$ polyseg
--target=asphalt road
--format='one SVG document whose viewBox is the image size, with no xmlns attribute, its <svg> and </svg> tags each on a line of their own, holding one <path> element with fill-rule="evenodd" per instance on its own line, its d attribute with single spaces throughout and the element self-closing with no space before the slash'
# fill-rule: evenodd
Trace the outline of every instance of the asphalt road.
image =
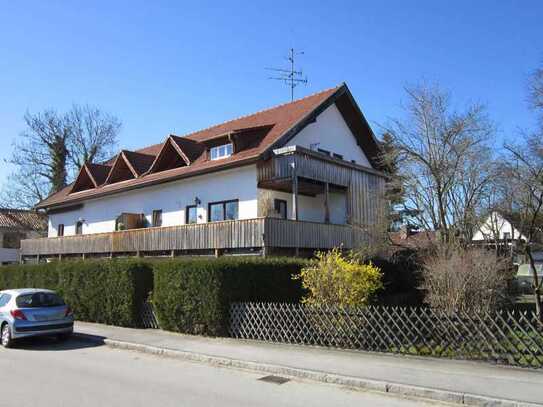
<svg viewBox="0 0 543 407">
<path fill-rule="evenodd" d="M 14 349 L 0 349 L 0 406 L 80 407 L 91 406 L 137 407 L 142 406 L 195 406 L 309 406 L 313 407 L 324 406 L 431 406 L 418 400 L 403 399 L 379 393 L 356 391 L 335 386 L 296 380 L 292 380 L 280 385 L 258 380 L 264 375 L 256 373 L 215 367 L 100 346 L 95 346 L 74 340 L 59 344 L 52 338 L 26 340 Z"/>
</svg>

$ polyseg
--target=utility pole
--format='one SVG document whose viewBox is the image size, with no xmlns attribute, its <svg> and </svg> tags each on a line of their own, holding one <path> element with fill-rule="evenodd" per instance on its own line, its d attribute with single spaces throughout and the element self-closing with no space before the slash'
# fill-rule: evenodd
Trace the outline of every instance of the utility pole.
<svg viewBox="0 0 543 407">
<path fill-rule="evenodd" d="M 306 84 L 308 83 L 307 75 L 304 79 L 302 70 L 295 70 L 295 57 L 299 55 L 303 55 L 304 51 L 296 52 L 293 47 L 289 50 L 289 54 L 287 58 L 290 64 L 290 69 L 276 68 L 265 68 L 271 71 L 277 72 L 277 76 L 267 78 L 269 79 L 282 81 L 290 87 L 291 101 L 295 100 L 294 99 L 294 88 L 301 83 Z"/>
</svg>

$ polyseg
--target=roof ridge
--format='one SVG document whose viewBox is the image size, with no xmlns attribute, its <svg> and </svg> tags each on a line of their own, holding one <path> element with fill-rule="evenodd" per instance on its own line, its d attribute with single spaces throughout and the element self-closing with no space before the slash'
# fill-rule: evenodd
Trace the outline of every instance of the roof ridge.
<svg viewBox="0 0 543 407">
<path fill-rule="evenodd" d="M 136 150 L 137 151 L 124 149 L 123 148 L 122 152 L 136 154 L 148 156 L 153 156 L 153 154 L 149 154 L 140 152 Z M 162 142 L 161 144 L 163 144 Z"/>
<path fill-rule="evenodd" d="M 111 165 L 107 164 L 106 165 L 107 161 L 106 160 L 106 163 L 88 162 L 83 165 L 90 166 L 94 165 L 99 166 L 108 167 Z"/>
<path fill-rule="evenodd" d="M 344 84 L 341 84 L 336 86 L 328 88 L 292 101 L 279 104 L 271 107 L 265 108 L 249 114 L 239 116 L 235 118 L 213 125 L 179 136 L 179 135 L 171 134 L 175 136 L 183 138 L 185 137 L 189 137 L 198 133 L 200 133 L 235 121 L 246 118 L 269 111 L 271 111 L 285 106 L 290 104 L 294 104 L 315 96 L 328 92 L 334 89 L 338 89 Z"/>
<path fill-rule="evenodd" d="M 37 213 L 35 210 L 31 209 L 12 208 L 6 207 L 0 207 L 0 212 L 4 211 L 17 212 L 22 212 Z"/>
</svg>

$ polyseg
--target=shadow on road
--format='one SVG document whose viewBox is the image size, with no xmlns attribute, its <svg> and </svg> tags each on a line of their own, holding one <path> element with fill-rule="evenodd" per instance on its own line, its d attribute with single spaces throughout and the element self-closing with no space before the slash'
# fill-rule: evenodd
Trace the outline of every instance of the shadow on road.
<svg viewBox="0 0 543 407">
<path fill-rule="evenodd" d="M 14 350 L 39 351 L 67 351 L 104 346 L 103 342 L 97 341 L 86 341 L 75 337 L 67 340 L 61 341 L 54 337 L 32 337 L 28 338 L 19 339 L 14 346 Z"/>
</svg>

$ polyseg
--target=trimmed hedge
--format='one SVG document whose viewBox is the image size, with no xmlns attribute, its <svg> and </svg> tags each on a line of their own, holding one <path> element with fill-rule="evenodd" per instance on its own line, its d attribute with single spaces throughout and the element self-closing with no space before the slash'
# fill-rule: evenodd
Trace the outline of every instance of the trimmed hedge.
<svg viewBox="0 0 543 407">
<path fill-rule="evenodd" d="M 153 262 L 154 280 L 153 303 L 162 329 L 185 333 L 217 336 L 226 334 L 228 329 L 229 303 L 234 302 L 254 301 L 261 302 L 299 302 L 303 294 L 300 282 L 292 279 L 292 274 L 297 274 L 306 262 L 300 259 L 274 258 L 225 257 L 217 259 L 181 259 Z"/>
<path fill-rule="evenodd" d="M 182 258 L 169 260 L 117 259 L 54 262 L 50 263 L 6 266 L 0 268 L 0 289 L 32 287 L 52 289 L 58 292 L 74 310 L 76 318 L 83 321 L 96 322 L 120 326 L 135 327 L 139 325 L 142 304 L 147 300 L 148 295 L 152 290 L 152 300 L 162 329 L 186 333 L 218 336 L 227 334 L 230 303 L 247 301 L 264 302 L 299 302 L 304 293 L 299 280 L 293 280 L 292 276 L 299 273 L 307 261 L 300 259 L 288 258 L 223 257 L 218 259 L 202 258 Z"/>
<path fill-rule="evenodd" d="M 56 262 L 31 265 L 13 265 L 0 268 L 0 290 L 12 288 L 45 288 L 57 291 L 73 309 L 77 319 L 85 321 L 132 327 L 138 326 L 141 307 L 152 287 L 152 269 L 150 264 L 141 260 L 123 259 L 116 260 L 78 261 Z"/>
</svg>

